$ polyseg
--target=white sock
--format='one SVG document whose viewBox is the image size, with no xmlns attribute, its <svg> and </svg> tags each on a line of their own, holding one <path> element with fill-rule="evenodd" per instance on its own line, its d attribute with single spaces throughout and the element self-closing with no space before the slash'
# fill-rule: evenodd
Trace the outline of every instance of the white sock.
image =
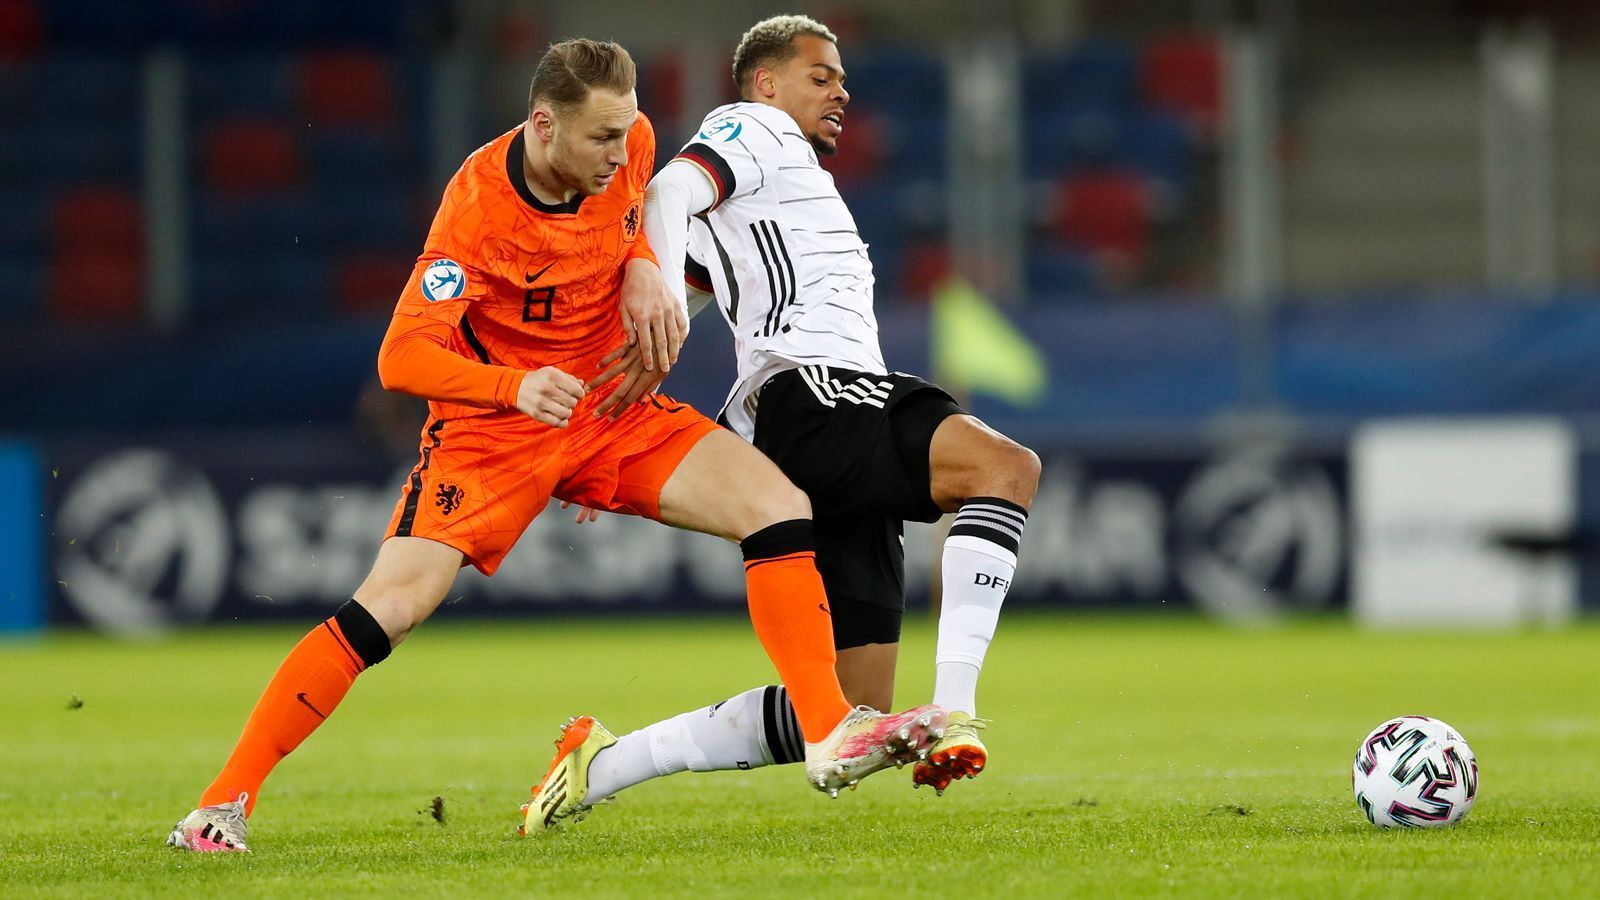
<svg viewBox="0 0 1600 900">
<path fill-rule="evenodd" d="M 648 780 L 687 770 L 700 772 L 750 768 L 803 761 L 803 740 L 784 686 L 768 686 L 747 691 L 721 703 L 682 714 L 619 737 L 618 742 L 596 754 L 589 768 L 590 803 Z"/>
<path fill-rule="evenodd" d="M 998 497 L 971 498 L 959 509 L 944 546 L 942 561 L 942 603 L 936 651 L 936 678 L 933 702 L 950 710 L 977 715 L 975 696 L 978 676 L 998 621 L 999 612 L 1014 574 L 1027 511 L 1016 504 Z"/>
</svg>

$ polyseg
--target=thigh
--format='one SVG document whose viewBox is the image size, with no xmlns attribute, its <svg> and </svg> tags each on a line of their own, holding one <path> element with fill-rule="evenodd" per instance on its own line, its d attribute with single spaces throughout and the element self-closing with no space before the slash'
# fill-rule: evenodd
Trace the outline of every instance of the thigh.
<svg viewBox="0 0 1600 900">
<path fill-rule="evenodd" d="M 562 436 L 560 430 L 527 420 L 484 421 L 431 419 L 424 429 L 419 463 L 409 474 L 386 531 L 387 537 L 422 538 L 454 548 L 470 563 L 486 574 L 493 574 L 517 539 L 548 502 L 560 472 Z"/>
<path fill-rule="evenodd" d="M 666 479 L 660 493 L 659 519 L 667 524 L 738 541 L 766 527 L 785 520 L 810 518 L 811 512 L 804 494 L 796 488 L 768 458 L 730 431 L 717 427 L 697 443 Z"/>
</svg>

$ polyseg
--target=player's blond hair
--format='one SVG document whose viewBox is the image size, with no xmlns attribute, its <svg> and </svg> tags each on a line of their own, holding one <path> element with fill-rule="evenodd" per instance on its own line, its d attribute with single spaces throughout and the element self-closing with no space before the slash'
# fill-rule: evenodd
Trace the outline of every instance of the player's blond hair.
<svg viewBox="0 0 1600 900">
<path fill-rule="evenodd" d="M 580 38 L 561 41 L 551 45 L 540 59 L 531 82 L 529 92 L 529 111 L 542 100 L 550 103 L 558 113 L 564 113 L 582 104 L 591 88 L 603 88 L 622 95 L 635 89 L 637 75 L 635 62 L 625 48 L 614 42 L 603 42 Z"/>
<path fill-rule="evenodd" d="M 741 96 L 745 94 L 755 71 L 759 67 L 783 62 L 794 57 L 799 52 L 793 41 L 801 35 L 811 35 L 837 44 L 837 37 L 822 23 L 803 15 L 779 15 L 758 22 L 743 35 L 733 55 L 732 75 Z"/>
</svg>

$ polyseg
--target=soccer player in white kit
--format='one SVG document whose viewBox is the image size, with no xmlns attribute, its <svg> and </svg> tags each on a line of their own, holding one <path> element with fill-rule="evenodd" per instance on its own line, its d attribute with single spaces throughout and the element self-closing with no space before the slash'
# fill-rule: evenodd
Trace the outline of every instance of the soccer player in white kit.
<svg viewBox="0 0 1600 900">
<path fill-rule="evenodd" d="M 813 501 L 818 559 L 833 616 L 839 679 L 850 702 L 880 709 L 890 708 L 904 599 L 902 521 L 931 521 L 956 513 L 942 557 L 943 603 L 938 632 L 934 702 L 951 711 L 945 734 L 913 771 L 913 785 L 931 784 L 941 793 L 953 779 L 976 776 L 988 762 L 975 701 L 977 679 L 1010 582 L 1040 471 L 1038 456 L 963 412 L 946 392 L 917 377 L 885 370 L 873 307 L 874 273 L 854 220 L 818 156 L 836 153 L 849 99 L 835 36 L 812 18 L 790 15 L 763 20 L 742 36 L 732 67 L 742 100 L 711 111 L 696 136 L 653 178 L 646 196 L 644 228 L 667 283 L 692 314 L 712 302 L 734 333 L 739 375 L 721 415 L 722 422 L 767 454 Z M 616 738 L 595 722 L 589 741 L 551 767 L 586 780 L 586 790 L 568 800 L 571 815 L 638 782 L 684 770 L 742 769 L 802 761 L 803 745 L 783 686 L 765 686 Z"/>
</svg>

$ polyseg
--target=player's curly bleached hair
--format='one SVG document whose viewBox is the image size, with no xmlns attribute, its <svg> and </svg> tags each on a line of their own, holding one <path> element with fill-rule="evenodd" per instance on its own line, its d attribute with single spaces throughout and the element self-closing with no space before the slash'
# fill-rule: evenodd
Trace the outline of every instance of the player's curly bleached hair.
<svg viewBox="0 0 1600 900">
<path fill-rule="evenodd" d="M 742 37 L 733 55 L 732 76 L 742 97 L 746 95 L 755 70 L 761 66 L 784 62 L 799 53 L 793 42 L 800 35 L 812 35 L 837 44 L 837 37 L 818 21 L 803 15 L 779 15 L 757 22 Z"/>
<path fill-rule="evenodd" d="M 530 111 L 542 100 L 549 102 L 561 114 L 583 103 L 591 88 L 604 88 L 622 95 L 635 89 L 637 75 L 635 62 L 625 48 L 613 42 L 603 42 L 586 39 L 569 39 L 552 44 L 539 61 L 530 85 L 529 104 Z"/>
</svg>

